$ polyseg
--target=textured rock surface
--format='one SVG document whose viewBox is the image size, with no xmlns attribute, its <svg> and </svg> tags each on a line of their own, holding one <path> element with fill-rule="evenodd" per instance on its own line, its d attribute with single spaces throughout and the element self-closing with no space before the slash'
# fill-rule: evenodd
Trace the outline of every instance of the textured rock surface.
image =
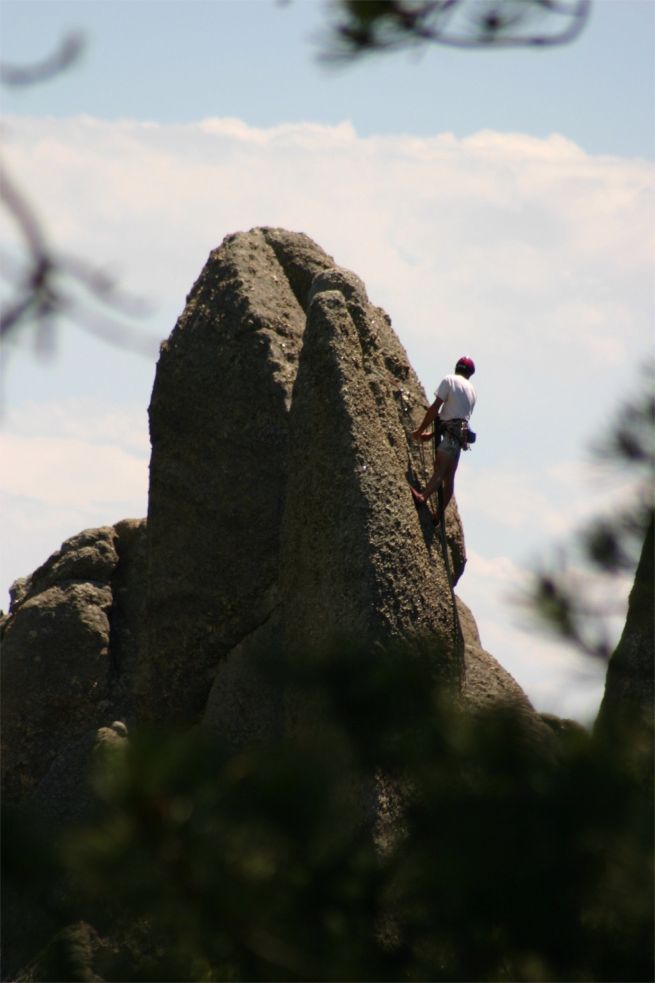
<svg viewBox="0 0 655 983">
<path fill-rule="evenodd" d="M 108 586 L 88 583 L 69 583 L 62 586 L 54 585 L 26 600 L 7 627 L 3 644 L 3 748 L 2 765 L 6 791 L 17 796 L 30 789 L 46 771 L 60 749 L 86 729 L 101 705 L 108 698 L 109 650 L 109 611 L 111 604 L 111 592 Z"/>
<path fill-rule="evenodd" d="M 283 527 L 281 584 L 286 638 L 295 647 L 319 645 L 339 633 L 374 639 L 434 635 L 442 654 L 442 668 L 449 661 L 457 679 L 461 654 L 453 650 L 452 603 L 439 541 L 432 527 L 426 537 L 408 491 L 407 478 L 414 464 L 405 421 L 396 395 L 401 381 L 407 386 L 409 370 L 404 353 L 384 347 L 390 331 L 382 313 L 368 305 L 363 285 L 355 283 L 353 276 L 334 271 L 319 278 L 313 289 L 290 417 L 289 483 Z M 414 380 L 413 392 L 406 395 L 411 408 L 424 402 Z"/>
<path fill-rule="evenodd" d="M 641 725 L 652 735 L 654 723 L 655 693 L 654 688 L 655 632 L 654 575 L 655 549 L 653 520 L 651 516 L 629 601 L 628 612 L 623 633 L 609 664 L 604 695 L 596 724 L 597 728 L 611 731 L 614 727 Z"/>
<path fill-rule="evenodd" d="M 61 755 L 67 753 L 90 731 L 112 722 L 119 713 L 128 716 L 131 685 L 130 674 L 135 660 L 140 621 L 140 599 L 143 595 L 143 520 L 128 520 L 116 526 L 87 530 L 71 538 L 31 576 L 14 584 L 11 609 L 3 627 L 2 658 L 3 751 L 2 758 L 3 788 L 10 799 L 19 800 L 34 789 Z M 78 780 L 68 769 L 67 781 Z M 49 785 L 56 795 L 56 782 Z"/>
<path fill-rule="evenodd" d="M 155 718 L 162 713 L 186 720 L 199 716 L 220 659 L 268 618 L 277 602 L 277 572 L 280 522 L 286 482 L 287 417 L 305 323 L 301 301 L 316 271 L 332 265 L 332 259 L 305 237 L 259 230 L 229 237 L 210 257 L 170 338 L 162 347 L 150 408 L 152 450 L 149 513 L 148 647 L 140 683 L 144 712 Z M 289 279 L 280 261 L 291 271 Z"/>
<path fill-rule="evenodd" d="M 98 529 L 89 529 L 71 537 L 34 572 L 28 577 L 20 579 L 13 584 L 10 592 L 11 600 L 10 612 L 15 612 L 19 606 L 35 595 L 43 592 L 48 588 L 65 581 L 108 582 L 118 562 L 114 530 L 110 527 L 102 527 Z"/>
<path fill-rule="evenodd" d="M 68 743 L 60 754 L 53 761 L 48 771 L 35 788 L 33 798 L 41 819 L 46 822 L 51 830 L 85 822 L 92 816 L 96 805 L 89 782 L 89 776 L 98 753 L 108 747 L 118 747 L 127 740 L 127 728 L 122 721 L 115 721 L 110 725 L 86 732 L 79 738 Z"/>
<path fill-rule="evenodd" d="M 433 546 L 421 545 L 422 566 L 413 572 L 401 598 L 392 599 L 393 583 L 382 588 L 381 567 L 392 577 L 392 561 L 403 564 L 401 548 L 405 533 L 418 542 L 423 536 L 404 484 L 408 470 L 421 471 L 419 450 L 408 445 L 408 431 L 419 422 L 427 400 L 384 313 L 368 304 L 363 284 L 352 274 L 335 267 L 333 260 L 305 236 L 274 229 L 259 229 L 229 237 L 210 257 L 169 340 L 162 347 L 150 409 L 152 453 L 148 524 L 148 640 L 139 675 L 140 706 L 146 717 L 198 721 L 222 659 L 270 618 L 283 599 L 290 637 L 301 638 L 309 597 L 302 583 L 297 600 L 294 596 L 293 547 L 285 546 L 285 572 L 281 586 L 279 570 L 281 518 L 292 537 L 299 531 L 287 493 L 298 503 L 298 487 L 308 478 L 307 458 L 332 480 L 355 464 L 355 455 L 342 461 L 343 444 L 329 439 L 335 405 L 342 399 L 364 442 L 370 431 L 372 470 L 362 486 L 377 515 L 369 528 L 361 508 L 337 533 L 340 538 L 356 535 L 371 554 L 382 551 L 375 586 L 353 584 L 349 611 L 336 609 L 330 626 L 385 625 L 393 633 L 414 630 L 422 631 L 445 626 L 445 611 L 427 612 L 425 597 L 413 601 Z M 330 392 L 323 408 L 315 404 L 313 418 L 321 433 L 303 434 L 302 412 L 296 413 L 294 463 L 288 461 L 289 415 L 300 356 L 306 342 L 306 312 L 310 299 L 318 320 L 311 336 L 314 355 L 304 354 L 305 379 L 317 371 L 310 363 L 322 350 L 316 339 L 324 315 L 327 330 L 336 336 L 324 298 L 346 296 L 348 331 L 342 338 L 340 358 L 365 402 L 358 407 L 351 392 Z M 310 551 L 297 556 L 297 565 L 319 570 L 343 544 L 324 535 L 320 554 Z M 459 575 L 466 561 L 461 526 L 454 506 L 448 524 L 454 567 Z M 422 592 L 434 599 L 443 586 L 443 571 Z M 357 484 L 362 476 L 359 465 L 347 480 Z M 370 608 L 379 603 L 386 607 L 378 616 Z M 402 569 L 411 570 L 411 550 Z M 400 590 L 400 573 L 393 580 Z"/>
<path fill-rule="evenodd" d="M 268 620 L 229 652 L 219 664 L 201 722 L 202 727 L 223 739 L 235 749 L 266 744 L 284 735 L 286 714 L 285 695 L 279 683 L 279 677 L 271 670 L 270 655 L 275 652 L 281 636 L 280 612 L 278 608 Z"/>
<path fill-rule="evenodd" d="M 211 254 L 168 341 L 163 343 L 150 408 L 152 455 L 148 521 L 129 520 L 73 537 L 36 572 L 15 585 L 4 645 L 6 787 L 18 797 L 44 779 L 57 762 L 75 759 L 86 735 L 116 720 L 203 723 L 236 744 L 265 739 L 281 731 L 285 702 L 256 663 L 261 654 L 281 641 L 302 647 L 352 633 L 373 639 L 431 636 L 445 675 L 462 685 L 465 649 L 458 637 L 441 543 L 428 519 L 414 510 L 406 479 L 426 480 L 430 456 L 409 438 L 429 402 L 385 313 L 370 303 L 364 284 L 304 235 L 268 228 L 230 236 Z M 479 645 L 468 658 L 467 692 L 474 702 L 525 696 Z M 462 528 L 454 501 L 447 515 L 448 552 L 455 582 L 466 565 Z"/>
</svg>

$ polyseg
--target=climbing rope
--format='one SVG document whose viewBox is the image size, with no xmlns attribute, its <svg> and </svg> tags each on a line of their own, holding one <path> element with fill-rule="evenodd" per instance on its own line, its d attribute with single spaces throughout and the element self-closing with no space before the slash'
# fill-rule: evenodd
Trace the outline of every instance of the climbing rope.
<svg viewBox="0 0 655 983">
<path fill-rule="evenodd" d="M 445 529 L 445 511 L 443 501 L 443 485 L 440 485 L 437 495 L 438 505 L 436 514 L 427 498 L 425 502 L 433 520 L 439 526 L 439 535 L 451 598 L 453 613 L 453 640 L 456 649 L 459 640 L 464 640 L 457 606 Z M 428 468 L 423 445 L 424 441 L 419 440 L 419 453 L 422 469 L 424 475 L 428 472 Z M 403 412 L 409 417 L 409 408 L 404 397 L 404 391 L 395 383 Z M 432 439 L 433 454 L 432 471 L 436 462 L 436 456 L 437 448 L 436 439 Z"/>
<path fill-rule="evenodd" d="M 428 466 L 426 462 L 424 448 L 424 443 L 421 439 L 419 442 L 419 455 L 424 476 L 429 471 Z M 438 522 L 438 516 L 437 512 L 433 510 L 428 499 L 426 499 L 425 503 L 435 524 Z M 434 460 L 436 456 L 436 444 L 434 439 L 432 440 L 433 452 L 433 467 L 434 465 Z"/>
<path fill-rule="evenodd" d="M 443 486 L 440 486 L 438 492 L 438 507 L 440 538 L 450 592 L 453 611 L 453 630 L 455 647 L 459 639 L 463 640 L 463 635 L 460 622 L 453 582 L 445 530 L 445 511 L 443 503 Z"/>
<path fill-rule="evenodd" d="M 451 569 L 449 552 L 446 538 L 445 519 L 445 510 L 443 498 L 443 482 L 439 487 L 437 492 L 438 508 L 437 510 L 439 533 L 444 561 L 451 598 L 453 613 L 453 626 L 454 644 L 456 649 L 459 640 L 463 641 L 463 637 L 453 582 L 453 577 Z M 433 467 L 436 462 L 437 445 L 436 439 L 432 441 L 433 451 Z"/>
</svg>

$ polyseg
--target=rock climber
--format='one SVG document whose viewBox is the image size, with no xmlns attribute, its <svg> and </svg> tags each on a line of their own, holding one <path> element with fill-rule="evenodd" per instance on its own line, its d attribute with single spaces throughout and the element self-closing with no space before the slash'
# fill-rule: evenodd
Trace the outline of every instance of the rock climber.
<svg viewBox="0 0 655 983">
<path fill-rule="evenodd" d="M 443 484 L 443 508 L 444 512 L 454 492 L 454 481 L 461 450 L 468 450 L 468 444 L 472 441 L 468 424 L 476 402 L 476 392 L 470 380 L 476 369 L 472 358 L 464 356 L 457 361 L 454 374 L 447 375 L 440 383 L 435 393 L 436 399 L 427 411 L 421 424 L 411 435 L 416 441 L 432 439 L 434 435 L 436 450 L 434 471 L 426 487 L 422 493 L 412 488 L 413 495 L 419 503 L 425 504 L 433 493 Z M 435 423 L 434 434 L 425 432 L 431 423 Z"/>
</svg>

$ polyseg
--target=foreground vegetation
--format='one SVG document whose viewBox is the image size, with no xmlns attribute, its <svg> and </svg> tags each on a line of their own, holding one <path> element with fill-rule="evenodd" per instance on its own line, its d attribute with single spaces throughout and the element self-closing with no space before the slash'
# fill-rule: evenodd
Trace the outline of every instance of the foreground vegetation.
<svg viewBox="0 0 655 983">
<path fill-rule="evenodd" d="M 595 738 L 576 726 L 564 727 L 551 743 L 537 738 L 514 711 L 472 716 L 442 694 L 432 672 L 434 653 L 374 648 L 363 652 L 345 648 L 296 662 L 268 655 L 267 668 L 292 689 L 294 705 L 309 708 L 292 736 L 265 746 L 236 750 L 199 730 L 184 734 L 141 733 L 103 757 L 95 774 L 97 818 L 38 852 L 28 847 L 26 822 L 6 824 L 6 836 L 18 835 L 12 869 L 35 906 L 55 911 L 60 926 L 77 924 L 56 936 L 21 979 L 74 980 L 98 979 L 125 980 L 595 980 L 652 980 L 652 767 L 629 735 Z M 96 954 L 78 925 L 88 921 L 108 943 Z"/>
</svg>

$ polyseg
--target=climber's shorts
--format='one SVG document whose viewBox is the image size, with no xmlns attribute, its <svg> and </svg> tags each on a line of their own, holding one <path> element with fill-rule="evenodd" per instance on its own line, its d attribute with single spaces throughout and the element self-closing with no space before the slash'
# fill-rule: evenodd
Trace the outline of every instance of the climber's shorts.
<svg viewBox="0 0 655 983">
<path fill-rule="evenodd" d="M 438 446 L 438 450 L 444 453 L 456 461 L 458 461 L 461 453 L 461 447 L 459 441 L 451 434 L 445 431 L 442 435 L 441 440 Z"/>
</svg>

